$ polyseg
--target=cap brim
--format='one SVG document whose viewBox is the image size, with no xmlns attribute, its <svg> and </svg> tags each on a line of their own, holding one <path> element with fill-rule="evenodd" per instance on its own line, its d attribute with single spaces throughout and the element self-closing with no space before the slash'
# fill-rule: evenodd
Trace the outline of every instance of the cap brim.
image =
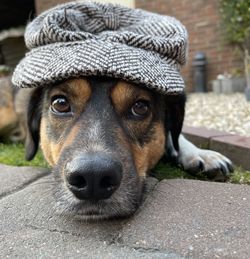
<svg viewBox="0 0 250 259">
<path fill-rule="evenodd" d="M 20 61 L 13 74 L 12 81 L 15 86 L 26 88 L 50 85 L 56 82 L 70 78 L 85 76 L 98 75 L 108 76 L 125 80 L 130 82 L 143 84 L 147 87 L 164 94 L 177 94 L 183 92 L 184 88 L 184 82 L 173 60 L 163 59 L 155 52 L 129 46 L 124 44 L 105 41 L 88 40 L 84 41 L 63 43 L 55 43 L 36 48 L 27 53 L 25 58 Z"/>
</svg>

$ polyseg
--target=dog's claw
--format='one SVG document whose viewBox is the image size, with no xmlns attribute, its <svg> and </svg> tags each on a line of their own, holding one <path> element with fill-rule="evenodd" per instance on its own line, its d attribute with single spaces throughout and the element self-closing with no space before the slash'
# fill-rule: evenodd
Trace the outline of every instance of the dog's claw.
<svg viewBox="0 0 250 259">
<path fill-rule="evenodd" d="M 229 170 L 224 164 L 220 163 L 220 171 L 222 172 L 223 176 L 227 176 L 229 172 Z"/>
<path fill-rule="evenodd" d="M 228 162 L 226 163 L 229 171 L 231 174 L 234 170 L 234 166 L 230 163 Z"/>
</svg>

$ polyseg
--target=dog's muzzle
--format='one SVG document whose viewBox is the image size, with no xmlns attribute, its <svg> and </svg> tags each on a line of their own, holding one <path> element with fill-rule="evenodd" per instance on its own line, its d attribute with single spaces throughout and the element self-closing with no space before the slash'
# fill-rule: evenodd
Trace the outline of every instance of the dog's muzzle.
<svg viewBox="0 0 250 259">
<path fill-rule="evenodd" d="M 66 168 L 65 176 L 66 184 L 69 189 L 78 199 L 83 200 L 92 200 L 96 201 L 110 198 L 113 193 L 117 190 L 120 185 L 122 177 L 122 167 L 121 163 L 115 160 L 110 156 L 105 154 L 101 154 L 91 153 L 78 156 L 67 163 Z"/>
</svg>

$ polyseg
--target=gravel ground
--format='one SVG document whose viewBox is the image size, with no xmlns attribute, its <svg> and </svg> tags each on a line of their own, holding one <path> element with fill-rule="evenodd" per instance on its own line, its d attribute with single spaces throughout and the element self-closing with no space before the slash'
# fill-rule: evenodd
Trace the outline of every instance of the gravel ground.
<svg viewBox="0 0 250 259">
<path fill-rule="evenodd" d="M 187 105 L 186 106 L 185 125 L 192 126 L 209 128 L 236 134 L 244 136 L 250 136 L 250 102 L 247 102 L 244 94 L 240 93 L 231 94 L 231 95 L 208 93 L 193 93 L 188 95 Z"/>
</svg>

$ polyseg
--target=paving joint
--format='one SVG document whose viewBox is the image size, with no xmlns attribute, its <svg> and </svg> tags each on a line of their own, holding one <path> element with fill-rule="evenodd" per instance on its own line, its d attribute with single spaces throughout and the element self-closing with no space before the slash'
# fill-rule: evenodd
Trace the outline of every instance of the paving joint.
<svg viewBox="0 0 250 259">
<path fill-rule="evenodd" d="M 39 180 L 44 177 L 48 176 L 50 172 L 49 171 L 43 175 L 39 175 L 36 177 L 30 180 L 29 180 L 20 186 L 19 186 L 12 190 L 4 192 L 5 193 L 0 194 L 0 200 L 3 200 L 5 198 L 9 197 L 9 196 L 17 193 L 24 190 L 25 188 Z"/>
<path fill-rule="evenodd" d="M 57 233 L 69 235 L 77 237 L 79 237 L 82 235 L 75 233 L 73 233 L 69 231 L 64 230 L 52 229 L 48 228 L 40 227 L 34 225 L 28 224 L 26 224 L 25 227 L 26 227 L 33 230 L 43 231 L 47 231 L 53 233 Z"/>
</svg>

